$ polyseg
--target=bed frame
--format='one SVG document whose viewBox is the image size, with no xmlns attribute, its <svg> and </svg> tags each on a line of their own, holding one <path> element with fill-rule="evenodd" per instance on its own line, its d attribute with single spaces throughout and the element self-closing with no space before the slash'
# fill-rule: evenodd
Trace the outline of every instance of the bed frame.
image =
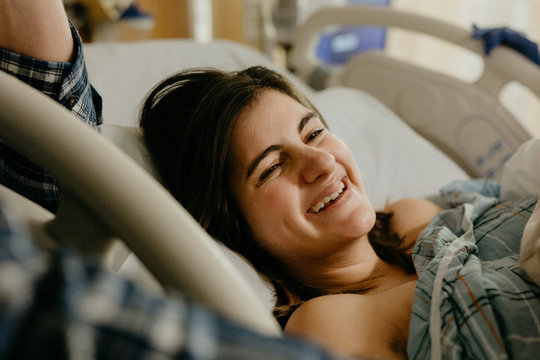
<svg viewBox="0 0 540 360">
<path fill-rule="evenodd" d="M 62 196 L 59 213 L 55 216 L 5 188 L 0 188 L 3 198 L 16 202 L 23 208 L 36 236 L 44 246 L 52 246 L 57 242 L 74 243 L 86 252 L 105 254 L 114 239 L 122 239 L 166 289 L 177 290 L 193 299 L 210 305 L 227 317 L 263 334 L 280 335 L 279 326 L 210 237 L 159 183 L 116 147 L 83 124 L 69 112 L 42 94 L 0 71 L 0 133 L 3 141 L 53 174 L 59 181 Z M 482 174 L 468 159 L 477 149 L 462 157 L 459 146 L 467 134 L 488 134 L 481 151 L 488 151 L 495 138 L 503 140 L 504 151 L 510 150 L 529 137 L 507 113 L 495 105 L 495 95 L 510 78 L 516 78 L 540 95 L 540 75 L 538 69 L 510 50 L 498 48 L 490 59 L 486 59 L 486 73 L 478 83 L 465 90 L 465 86 L 438 74 L 422 72 L 409 65 L 396 62 L 379 54 L 367 54 L 355 59 L 343 73 L 331 75 L 332 81 L 342 85 L 359 87 L 376 95 L 420 132 L 446 150 L 473 173 Z M 348 9 L 344 12 L 338 9 L 329 9 L 314 15 L 299 32 L 291 59 L 299 75 L 307 79 L 319 66 L 307 53 L 316 30 L 328 24 L 339 22 L 401 27 L 430 34 L 467 47 L 478 53 L 482 52 L 480 44 L 472 40 L 468 31 L 445 24 L 437 24 L 426 18 L 385 9 Z M 469 113 L 478 112 L 488 120 L 463 121 L 464 115 L 456 116 L 454 130 L 446 130 L 440 119 L 433 127 L 424 119 L 410 119 L 419 112 L 407 112 L 411 101 L 428 101 L 452 106 L 473 96 L 482 107 L 475 106 Z M 380 84 L 393 83 L 394 91 L 381 91 Z M 510 61 L 515 64 L 510 74 L 504 64 Z M 458 138 L 458 143 L 446 143 L 445 138 Z M 460 99 L 449 102 L 453 96 Z"/>
<path fill-rule="evenodd" d="M 520 144 L 532 137 L 499 101 L 501 91 L 508 82 L 516 81 L 530 89 L 540 99 L 540 67 L 514 50 L 504 47 L 497 47 L 489 57 L 485 57 L 482 40 L 472 38 L 472 30 L 419 15 L 380 7 L 353 6 L 323 9 L 311 16 L 297 31 L 289 59 L 289 65 L 299 77 L 316 88 L 339 85 L 361 89 L 375 96 L 420 134 L 448 155 L 473 177 L 499 178 L 504 163 L 515 151 Z M 332 25 L 365 25 L 404 29 L 441 39 L 477 54 L 483 59 L 484 72 L 476 82 L 470 83 L 393 58 L 380 51 L 371 51 L 358 54 L 341 69 L 325 67 L 315 56 L 314 46 L 322 31 Z"/>
</svg>

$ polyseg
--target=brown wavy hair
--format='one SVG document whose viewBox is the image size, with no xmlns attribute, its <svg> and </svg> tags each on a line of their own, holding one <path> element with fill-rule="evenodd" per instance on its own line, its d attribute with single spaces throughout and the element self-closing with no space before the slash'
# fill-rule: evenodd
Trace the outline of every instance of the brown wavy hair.
<svg viewBox="0 0 540 360">
<path fill-rule="evenodd" d="M 284 77 L 276 72 L 256 65 L 242 71 L 226 72 L 214 69 L 193 69 L 173 75 L 159 83 L 148 95 L 141 108 L 140 123 L 149 152 L 165 186 L 178 201 L 182 204 L 210 235 L 247 259 L 267 281 L 273 284 L 275 291 L 274 315 L 284 327 L 292 311 L 303 302 L 320 295 L 329 294 L 328 290 L 310 287 L 303 284 L 288 273 L 282 262 L 258 244 L 229 190 L 228 175 L 232 135 L 238 118 L 244 109 L 256 101 L 265 90 L 272 89 L 286 94 L 307 108 L 317 113 L 325 125 L 324 120 L 312 103 Z M 402 241 L 390 229 L 391 214 L 378 213 L 375 226 L 369 237 L 375 251 L 382 260 L 401 266 L 408 271 L 414 271 L 410 257 L 401 248 Z"/>
</svg>

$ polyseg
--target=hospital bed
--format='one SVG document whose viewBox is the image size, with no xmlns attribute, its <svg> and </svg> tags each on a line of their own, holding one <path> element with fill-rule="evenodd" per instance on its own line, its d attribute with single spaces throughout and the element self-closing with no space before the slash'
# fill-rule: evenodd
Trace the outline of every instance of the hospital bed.
<svg viewBox="0 0 540 360">
<path fill-rule="evenodd" d="M 136 279 L 152 291 L 173 290 L 209 305 L 225 316 L 263 334 L 280 335 L 280 328 L 270 314 L 271 291 L 244 260 L 217 244 L 161 186 L 150 162 L 137 127 L 138 106 L 149 89 L 161 79 L 183 68 L 212 66 L 227 70 L 239 69 L 251 65 L 264 65 L 283 73 L 307 93 L 326 119 L 331 129 L 349 145 L 364 177 L 367 191 L 375 207 L 381 209 L 389 202 L 406 196 L 435 197 L 439 188 L 453 180 L 485 175 L 496 176 L 508 155 L 530 137 L 501 105 L 496 94 L 510 78 L 522 82 L 540 97 L 540 70 L 518 54 L 500 47 L 485 62 L 486 72 L 476 84 L 470 84 L 387 57 L 382 53 L 367 53 L 354 58 L 345 69 L 325 71 L 328 80 L 323 90 L 315 91 L 305 82 L 321 69 L 310 52 L 317 32 L 330 23 L 349 23 L 399 27 L 436 36 L 482 55 L 482 43 L 471 38 L 469 30 L 389 9 L 359 8 L 352 10 L 327 9 L 311 18 L 300 30 L 290 60 L 296 71 L 296 75 L 277 67 L 264 55 L 241 44 L 220 39 L 204 46 L 189 40 L 157 40 L 134 43 L 100 43 L 84 45 L 90 80 L 104 99 L 104 123 L 96 133 L 46 97 L 0 72 L 0 130 L 3 140 L 54 174 L 61 184 L 62 198 L 59 213 L 55 216 L 4 188 L 1 193 L 23 209 L 39 241 L 45 246 L 54 246 L 55 241 L 75 241 L 84 251 L 106 253 L 103 258 L 111 268 Z M 479 154 L 488 154 L 486 166 L 478 166 Z M 110 252 L 110 239 L 115 241 Z"/>
</svg>

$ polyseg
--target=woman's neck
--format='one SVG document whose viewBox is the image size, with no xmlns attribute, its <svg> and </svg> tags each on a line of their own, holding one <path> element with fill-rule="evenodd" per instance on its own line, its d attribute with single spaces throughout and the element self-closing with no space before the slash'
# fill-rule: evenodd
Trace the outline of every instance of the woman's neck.
<svg viewBox="0 0 540 360">
<path fill-rule="evenodd" d="M 297 272 L 300 281 L 316 288 L 323 289 L 327 289 L 330 293 L 353 292 L 381 292 L 405 282 L 416 278 L 416 275 L 410 275 L 403 269 L 383 261 L 377 255 L 366 237 L 356 241 L 349 247 L 340 252 L 326 258 L 322 261 L 318 263 L 314 269 L 309 269 L 303 268 L 301 273 Z"/>
</svg>

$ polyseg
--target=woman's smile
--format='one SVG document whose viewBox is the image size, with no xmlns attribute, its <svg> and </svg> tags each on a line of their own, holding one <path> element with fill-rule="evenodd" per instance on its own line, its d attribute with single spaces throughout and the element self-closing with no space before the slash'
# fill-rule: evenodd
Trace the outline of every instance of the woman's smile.
<svg viewBox="0 0 540 360">
<path fill-rule="evenodd" d="M 341 180 L 339 182 L 337 190 L 327 195 L 323 195 L 315 204 L 309 208 L 307 212 L 310 214 L 317 214 L 321 212 L 326 210 L 337 202 L 341 197 L 347 189 L 346 185 Z M 329 187 L 335 187 L 335 184 L 330 184 Z M 324 191 L 328 192 L 328 186 Z"/>
</svg>

